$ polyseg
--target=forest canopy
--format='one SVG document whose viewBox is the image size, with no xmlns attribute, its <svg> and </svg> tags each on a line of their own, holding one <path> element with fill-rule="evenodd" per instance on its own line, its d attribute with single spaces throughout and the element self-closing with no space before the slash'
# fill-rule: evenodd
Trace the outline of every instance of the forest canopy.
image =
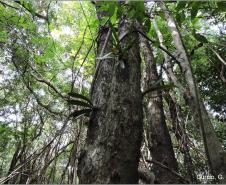
<svg viewBox="0 0 226 185">
<path fill-rule="evenodd" d="M 226 13 L 226 1 L 93 1 L 17 0 L 0 0 L 0 184 L 80 184 L 118 183 L 145 184 L 156 183 L 160 184 L 207 183 L 226 183 Z"/>
</svg>

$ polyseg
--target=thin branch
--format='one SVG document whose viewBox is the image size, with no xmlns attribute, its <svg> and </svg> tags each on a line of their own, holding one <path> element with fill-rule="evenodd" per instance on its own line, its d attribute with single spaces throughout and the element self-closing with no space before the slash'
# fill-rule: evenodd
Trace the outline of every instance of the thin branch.
<svg viewBox="0 0 226 185">
<path fill-rule="evenodd" d="M 59 89 L 53 85 L 50 81 L 43 78 L 42 79 L 42 75 L 40 78 L 33 74 L 30 74 L 39 82 L 40 82 L 44 83 L 48 86 L 53 89 L 53 91 L 57 93 L 58 95 L 64 99 L 66 98 L 66 94 L 61 93 Z"/>
<path fill-rule="evenodd" d="M 171 79 L 175 86 L 177 86 L 183 95 L 186 91 L 186 90 L 183 86 L 178 80 L 178 79 L 174 73 L 173 70 L 172 62 L 170 62 L 174 59 L 172 58 L 170 58 L 168 54 L 167 56 L 167 53 L 162 50 L 162 52 L 164 56 L 165 61 L 164 62 L 166 65 L 166 67 L 162 66 L 162 67 L 166 73 L 169 79 Z M 159 43 L 160 41 L 160 46 L 166 50 L 166 48 L 164 44 L 163 45 L 164 40 L 163 42 L 163 36 L 161 32 L 158 27 L 157 23 L 154 19 L 154 27 L 158 37 Z M 180 64 L 179 67 L 181 68 Z M 177 57 L 176 55 L 175 59 Z"/>
<path fill-rule="evenodd" d="M 38 104 L 39 105 L 44 108 L 49 112 L 55 115 L 62 115 L 62 113 L 60 112 L 56 112 L 51 109 L 48 105 L 43 104 L 37 95 L 33 90 L 28 83 L 27 84 L 25 80 L 23 77 L 23 81 L 25 85 L 30 92 L 34 97 L 36 101 Z"/>
<path fill-rule="evenodd" d="M 94 38 L 92 33 L 91 30 L 89 23 L 89 22 L 86 15 L 83 7 L 81 3 L 81 1 L 79 1 L 83 14 L 87 23 L 88 29 L 89 27 L 90 34 L 92 38 L 93 42 L 94 40 Z"/>
<path fill-rule="evenodd" d="M 15 7 L 4 2 L 0 1 L 0 5 L 1 3 L 5 8 L 6 6 L 14 9 L 19 10 L 19 8 Z"/>
<path fill-rule="evenodd" d="M 222 64 L 220 75 L 221 78 L 224 83 L 226 83 L 226 78 L 224 74 L 225 73 L 225 69 L 226 69 L 225 65 Z"/>
<path fill-rule="evenodd" d="M 72 70 L 71 68 L 72 74 L 72 79 L 71 88 L 71 92 L 73 92 L 74 85 L 76 80 L 76 77 L 74 77 L 74 71 L 75 61 L 77 57 L 81 50 L 84 43 L 85 35 L 86 35 L 87 25 L 86 27 L 83 34 L 82 39 L 82 41 L 76 53 L 73 57 Z"/>
<path fill-rule="evenodd" d="M 143 92 L 142 91 L 142 96 L 144 96 L 148 93 L 155 91 L 160 91 L 164 90 L 168 91 L 174 87 L 176 86 L 174 84 L 160 85 L 161 84 L 157 85 L 155 87 L 155 85 L 151 87 Z"/>
<path fill-rule="evenodd" d="M 55 135 L 48 144 L 39 149 L 35 150 L 31 155 L 27 157 L 25 162 L 22 164 L 16 166 L 14 171 L 12 172 L 7 176 L 0 179 L 0 184 L 2 184 L 8 180 L 12 179 L 15 175 L 19 174 L 18 170 L 20 169 L 29 162 L 33 160 L 34 160 L 34 162 L 36 161 L 41 154 L 43 154 L 48 147 L 55 141 L 58 136 L 61 136 L 65 129 L 68 124 L 68 122 L 70 118 L 68 116 L 64 123 L 62 127 L 58 130 L 57 131 Z"/>
<path fill-rule="evenodd" d="M 209 46 L 209 47 L 214 53 L 221 62 L 226 66 L 226 62 L 217 51 L 212 48 L 214 47 Z"/>
<path fill-rule="evenodd" d="M 154 160 L 150 160 L 146 159 L 146 162 L 155 164 L 159 166 L 164 169 L 169 171 L 176 176 L 186 183 L 189 183 L 189 181 L 185 179 L 179 174 L 175 171 L 171 169 L 163 164 L 159 162 Z"/>
<path fill-rule="evenodd" d="M 181 69 L 180 64 L 180 63 L 174 55 L 172 54 L 166 49 L 160 45 L 158 45 L 158 48 L 162 50 L 163 51 L 173 59 L 179 66 Z M 153 44 L 156 44 L 159 43 L 149 38 L 146 34 L 141 31 L 137 29 L 136 30 L 136 31 L 149 41 Z"/>
<path fill-rule="evenodd" d="M 37 17 L 45 20 L 48 21 L 48 17 L 40 14 L 36 12 L 34 12 L 27 7 L 26 6 L 24 3 L 18 0 L 17 1 L 13 1 L 16 3 L 20 5 L 25 9 L 31 14 Z"/>
<path fill-rule="evenodd" d="M 89 46 L 88 52 L 87 52 L 85 57 L 82 62 L 76 74 L 76 77 L 79 75 L 80 71 L 84 64 L 90 52 L 94 45 L 94 43 L 93 41 L 90 47 Z M 76 80 L 76 79 L 75 78 L 75 80 Z"/>
</svg>

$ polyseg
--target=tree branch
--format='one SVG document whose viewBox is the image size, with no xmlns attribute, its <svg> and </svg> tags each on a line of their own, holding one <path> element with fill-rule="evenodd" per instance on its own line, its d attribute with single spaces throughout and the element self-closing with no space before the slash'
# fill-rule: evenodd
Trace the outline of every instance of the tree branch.
<svg viewBox="0 0 226 185">
<path fill-rule="evenodd" d="M 39 18 L 46 20 L 48 23 L 48 17 L 40 14 L 36 12 L 34 12 L 27 7 L 26 7 L 25 3 L 18 0 L 14 1 L 14 2 L 20 5 L 25 9 L 31 14 Z"/>
<path fill-rule="evenodd" d="M 226 66 L 226 61 L 221 57 L 219 53 L 210 46 L 209 47 L 214 53 L 221 62 Z"/>
<path fill-rule="evenodd" d="M 189 181 L 185 179 L 179 174 L 175 171 L 171 169 L 163 164 L 159 162 L 154 160 L 150 160 L 146 159 L 146 162 L 155 164 L 159 166 L 164 169 L 168 170 L 169 171 L 176 176 L 182 180 L 183 182 L 188 183 L 189 183 Z"/>
<path fill-rule="evenodd" d="M 1 3 L 5 8 L 6 6 L 17 10 L 18 10 L 18 8 L 10 5 L 4 2 L 0 1 L 0 5 Z"/>
<path fill-rule="evenodd" d="M 221 78 L 224 83 L 226 83 L 226 79 L 225 74 L 224 76 L 225 70 L 226 68 L 224 64 L 222 64 L 220 75 Z"/>
<path fill-rule="evenodd" d="M 160 45 L 158 45 L 158 48 L 162 50 L 163 51 L 168 55 L 177 63 L 180 68 L 181 72 L 182 71 L 180 63 L 174 55 L 172 54 L 165 48 Z M 153 44 L 156 44 L 157 42 L 151 39 L 144 33 L 138 29 L 135 30 L 144 37 Z"/>
</svg>

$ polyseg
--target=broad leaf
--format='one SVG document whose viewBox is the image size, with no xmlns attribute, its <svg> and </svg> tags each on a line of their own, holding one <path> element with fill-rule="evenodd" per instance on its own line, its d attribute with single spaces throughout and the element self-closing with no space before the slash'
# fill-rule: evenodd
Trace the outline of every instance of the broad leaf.
<svg viewBox="0 0 226 185">
<path fill-rule="evenodd" d="M 86 101 L 91 105 L 92 105 L 92 103 L 89 98 L 86 97 L 81 94 L 75 93 L 76 92 L 72 92 L 68 93 L 68 95 L 74 98 L 82 99 Z"/>
<path fill-rule="evenodd" d="M 79 116 L 83 115 L 88 117 L 90 113 L 92 110 L 93 109 L 83 109 L 81 110 L 75 111 L 70 114 L 70 116 L 75 118 Z"/>
<path fill-rule="evenodd" d="M 90 104 L 83 101 L 77 100 L 67 100 L 69 104 L 78 106 L 89 107 L 91 108 L 93 106 L 91 105 Z"/>
<path fill-rule="evenodd" d="M 201 35 L 202 34 L 197 33 L 194 31 L 193 30 L 193 35 L 197 41 L 198 40 L 200 42 L 204 43 L 208 43 L 208 41 L 205 36 Z"/>
<path fill-rule="evenodd" d="M 196 16 L 198 12 L 199 8 L 201 4 L 199 1 L 194 1 L 191 5 L 191 9 L 192 7 L 191 12 L 191 20 L 193 20 Z"/>
</svg>

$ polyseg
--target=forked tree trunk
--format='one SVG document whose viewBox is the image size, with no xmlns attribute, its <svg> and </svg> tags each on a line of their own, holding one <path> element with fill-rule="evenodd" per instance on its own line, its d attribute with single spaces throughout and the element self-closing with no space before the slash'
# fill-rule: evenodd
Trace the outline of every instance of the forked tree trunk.
<svg viewBox="0 0 226 185">
<path fill-rule="evenodd" d="M 173 148 L 169 132 L 165 121 L 165 117 L 163 107 L 162 92 L 160 89 L 155 91 L 151 91 L 147 96 L 147 106 L 145 107 L 147 120 L 147 136 L 152 159 L 161 163 L 170 168 L 171 170 L 178 171 L 178 167 Z M 141 47 L 143 51 L 143 54 L 146 67 L 145 68 L 145 89 L 149 89 L 160 79 L 157 72 L 157 68 L 155 63 L 153 54 L 151 46 L 148 40 L 142 36 L 140 36 Z M 152 170 L 155 175 L 155 183 L 182 183 L 180 179 L 173 174 L 169 170 L 163 169 L 160 165 L 153 164 Z"/>
<path fill-rule="evenodd" d="M 130 48 L 123 51 L 123 58 L 121 61 L 120 57 L 114 57 L 114 59 L 103 59 L 99 61 L 96 77 L 93 82 L 93 91 L 91 92 L 91 96 L 93 104 L 96 108 L 91 117 L 88 128 L 87 139 L 85 148 L 80 157 L 78 171 L 80 183 L 138 183 L 138 165 L 140 154 L 140 148 L 143 130 L 142 119 L 142 98 L 140 86 L 140 81 L 141 75 L 138 36 L 135 32 L 128 32 L 134 29 L 134 24 L 126 15 L 122 15 L 118 25 L 119 39 L 124 35 L 120 42 L 121 48 Z M 110 30 L 110 26 L 106 25 L 104 26 L 100 26 L 100 36 L 98 42 L 98 56 L 99 56 L 104 46 Z M 109 40 L 104 51 L 103 55 L 110 53 L 112 49 L 112 39 L 110 34 Z M 99 19 L 103 18 L 104 13 L 97 10 Z"/>
</svg>

